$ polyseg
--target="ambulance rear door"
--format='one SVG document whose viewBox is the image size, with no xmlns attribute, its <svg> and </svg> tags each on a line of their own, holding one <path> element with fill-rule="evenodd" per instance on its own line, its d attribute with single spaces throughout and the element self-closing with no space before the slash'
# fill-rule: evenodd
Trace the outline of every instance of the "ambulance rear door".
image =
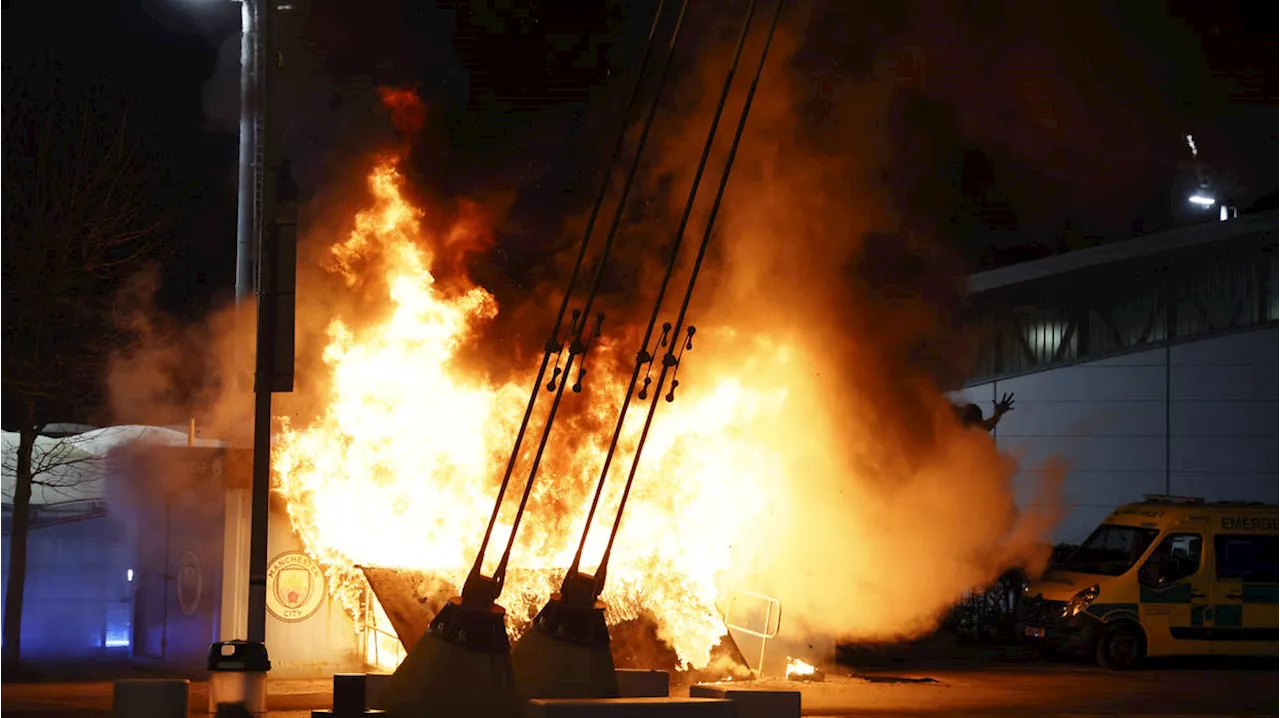
<svg viewBox="0 0 1280 718">
<path fill-rule="evenodd" d="M 1225 514 L 1215 517 L 1213 540 L 1214 565 L 1212 634 L 1215 655 L 1277 656 L 1277 643 L 1280 638 L 1280 620 L 1277 529 L 1277 514 L 1263 515 L 1251 513 L 1242 515 Z"/>
</svg>

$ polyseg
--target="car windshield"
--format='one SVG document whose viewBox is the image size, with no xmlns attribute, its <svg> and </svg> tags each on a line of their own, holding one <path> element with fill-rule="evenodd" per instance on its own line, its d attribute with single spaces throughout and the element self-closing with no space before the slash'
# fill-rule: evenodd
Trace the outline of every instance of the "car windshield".
<svg viewBox="0 0 1280 718">
<path fill-rule="evenodd" d="M 1128 526 L 1103 524 L 1070 556 L 1059 567 L 1068 571 L 1111 576 L 1119 576 L 1133 566 L 1158 535 L 1158 530 Z"/>
</svg>

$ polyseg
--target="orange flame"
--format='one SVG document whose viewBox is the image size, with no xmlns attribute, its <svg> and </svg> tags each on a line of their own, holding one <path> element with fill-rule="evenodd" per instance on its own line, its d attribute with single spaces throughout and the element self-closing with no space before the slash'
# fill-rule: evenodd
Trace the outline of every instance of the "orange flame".
<svg viewBox="0 0 1280 718">
<path fill-rule="evenodd" d="M 403 88 L 381 87 L 378 90 L 381 101 L 391 110 L 393 122 L 399 131 L 408 137 L 422 127 L 426 118 L 426 108 L 413 88 Z"/>
<path fill-rule="evenodd" d="M 525 402 L 532 371 L 505 385 L 469 375 L 457 365 L 456 356 L 500 310 L 489 291 L 452 276 L 445 290 L 432 274 L 433 252 L 449 242 L 450 232 L 429 236 L 420 222 L 422 212 L 406 201 L 395 157 L 383 159 L 368 176 L 373 205 L 358 214 L 351 235 L 332 247 L 332 268 L 352 287 L 385 289 L 385 313 L 371 318 L 334 317 L 323 358 L 329 375 L 327 406 L 312 423 L 295 427 L 286 420 L 273 455 L 278 491 L 286 496 L 293 529 L 328 572 L 330 589 L 353 616 L 363 616 L 364 580 L 355 565 L 426 569 L 458 583 L 474 559 Z M 688 666 L 703 667 L 725 628 L 716 609 L 717 573 L 728 569 L 732 543 L 762 505 L 758 478 L 779 461 L 742 430 L 745 422 L 784 403 L 786 392 L 753 390 L 736 377 L 696 382 L 655 423 L 615 550 L 605 596 L 614 622 L 650 610 L 661 634 Z M 620 348 L 606 341 L 594 351 L 588 391 L 565 398 L 582 409 L 558 421 L 513 554 L 511 567 L 547 570 L 509 575 L 502 601 L 517 632 L 542 605 L 572 556 L 602 459 L 626 379 L 610 370 Z M 635 424 L 621 447 L 585 556 L 600 557 L 634 447 Z M 507 501 L 486 561 L 494 565 L 509 534 L 514 500 Z M 528 471 L 526 453 L 516 470 L 508 497 L 518 496 Z M 644 411 L 629 414 L 639 424 Z M 534 431 L 542 424 L 535 411 Z"/>
<path fill-rule="evenodd" d="M 785 670 L 785 674 L 788 679 L 796 677 L 812 676 L 816 674 L 816 667 L 800 659 L 788 657 L 788 661 Z"/>
</svg>

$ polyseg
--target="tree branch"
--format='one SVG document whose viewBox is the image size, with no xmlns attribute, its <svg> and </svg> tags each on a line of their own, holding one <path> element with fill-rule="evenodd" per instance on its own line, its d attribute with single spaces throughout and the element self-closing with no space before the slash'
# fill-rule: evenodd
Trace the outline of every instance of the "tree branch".
<svg viewBox="0 0 1280 718">
<path fill-rule="evenodd" d="M 74 82 L 47 60 L 16 69 L 6 64 L 3 109 L 3 133 L 6 140 L 2 176 L 3 224 L 2 282 L 5 313 L 2 381 L 7 403 L 13 396 L 36 400 L 39 417 L 63 419 L 86 412 L 85 399 L 99 390 L 104 344 L 98 338 L 113 333 L 109 315 L 115 292 L 150 260 L 160 256 L 170 246 L 163 232 L 171 215 L 155 201 L 161 181 L 160 167 L 130 120 L 128 101 L 112 96 L 102 81 Z"/>
</svg>

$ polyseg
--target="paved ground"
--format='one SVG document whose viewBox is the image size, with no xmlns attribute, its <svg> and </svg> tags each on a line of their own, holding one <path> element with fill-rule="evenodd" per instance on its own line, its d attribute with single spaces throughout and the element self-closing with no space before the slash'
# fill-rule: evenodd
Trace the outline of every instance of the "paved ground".
<svg viewBox="0 0 1280 718">
<path fill-rule="evenodd" d="M 82 682 L 28 683 L 6 683 L 0 687 L 0 713 L 6 718 L 32 717 L 49 718 L 65 716 L 69 718 L 106 718 L 111 716 L 113 683 L 109 681 L 88 681 Z M 331 708 L 331 682 L 324 680 L 273 680 L 268 683 L 268 706 L 273 709 L 270 716 L 310 716 L 310 708 Z M 191 716 L 206 715 L 208 700 L 207 683 L 193 682 L 191 688 Z"/>
<path fill-rule="evenodd" d="M 1280 714 L 1275 662 L 1239 665 L 1166 666 L 1113 674 L 1085 665 L 1037 663 L 1022 665 L 969 664 L 900 666 L 850 675 L 829 675 L 824 683 L 802 684 L 779 682 L 758 687 L 801 688 L 805 716 L 905 716 L 918 715 L 977 716 L 1010 715 L 1068 716 L 1247 716 Z M 5 683 L 0 690 L 0 708 L 5 718 L 110 717 L 112 683 L 105 681 L 72 683 Z M 326 681 L 274 680 L 270 683 L 272 718 L 308 718 L 310 708 L 330 708 L 330 688 Z M 206 686 L 194 683 L 191 715 L 201 715 L 207 704 Z"/>
<path fill-rule="evenodd" d="M 1166 667 L 1117 674 L 1092 667 L 1040 663 L 1027 666 L 971 666 L 925 670 L 901 669 L 847 676 L 829 676 L 825 682 L 803 687 L 802 710 L 806 716 L 841 716 L 972 715 L 1137 716 L 1142 715 L 1217 716 L 1277 715 L 1280 705 L 1278 698 L 1276 665 L 1180 668 Z"/>
</svg>

